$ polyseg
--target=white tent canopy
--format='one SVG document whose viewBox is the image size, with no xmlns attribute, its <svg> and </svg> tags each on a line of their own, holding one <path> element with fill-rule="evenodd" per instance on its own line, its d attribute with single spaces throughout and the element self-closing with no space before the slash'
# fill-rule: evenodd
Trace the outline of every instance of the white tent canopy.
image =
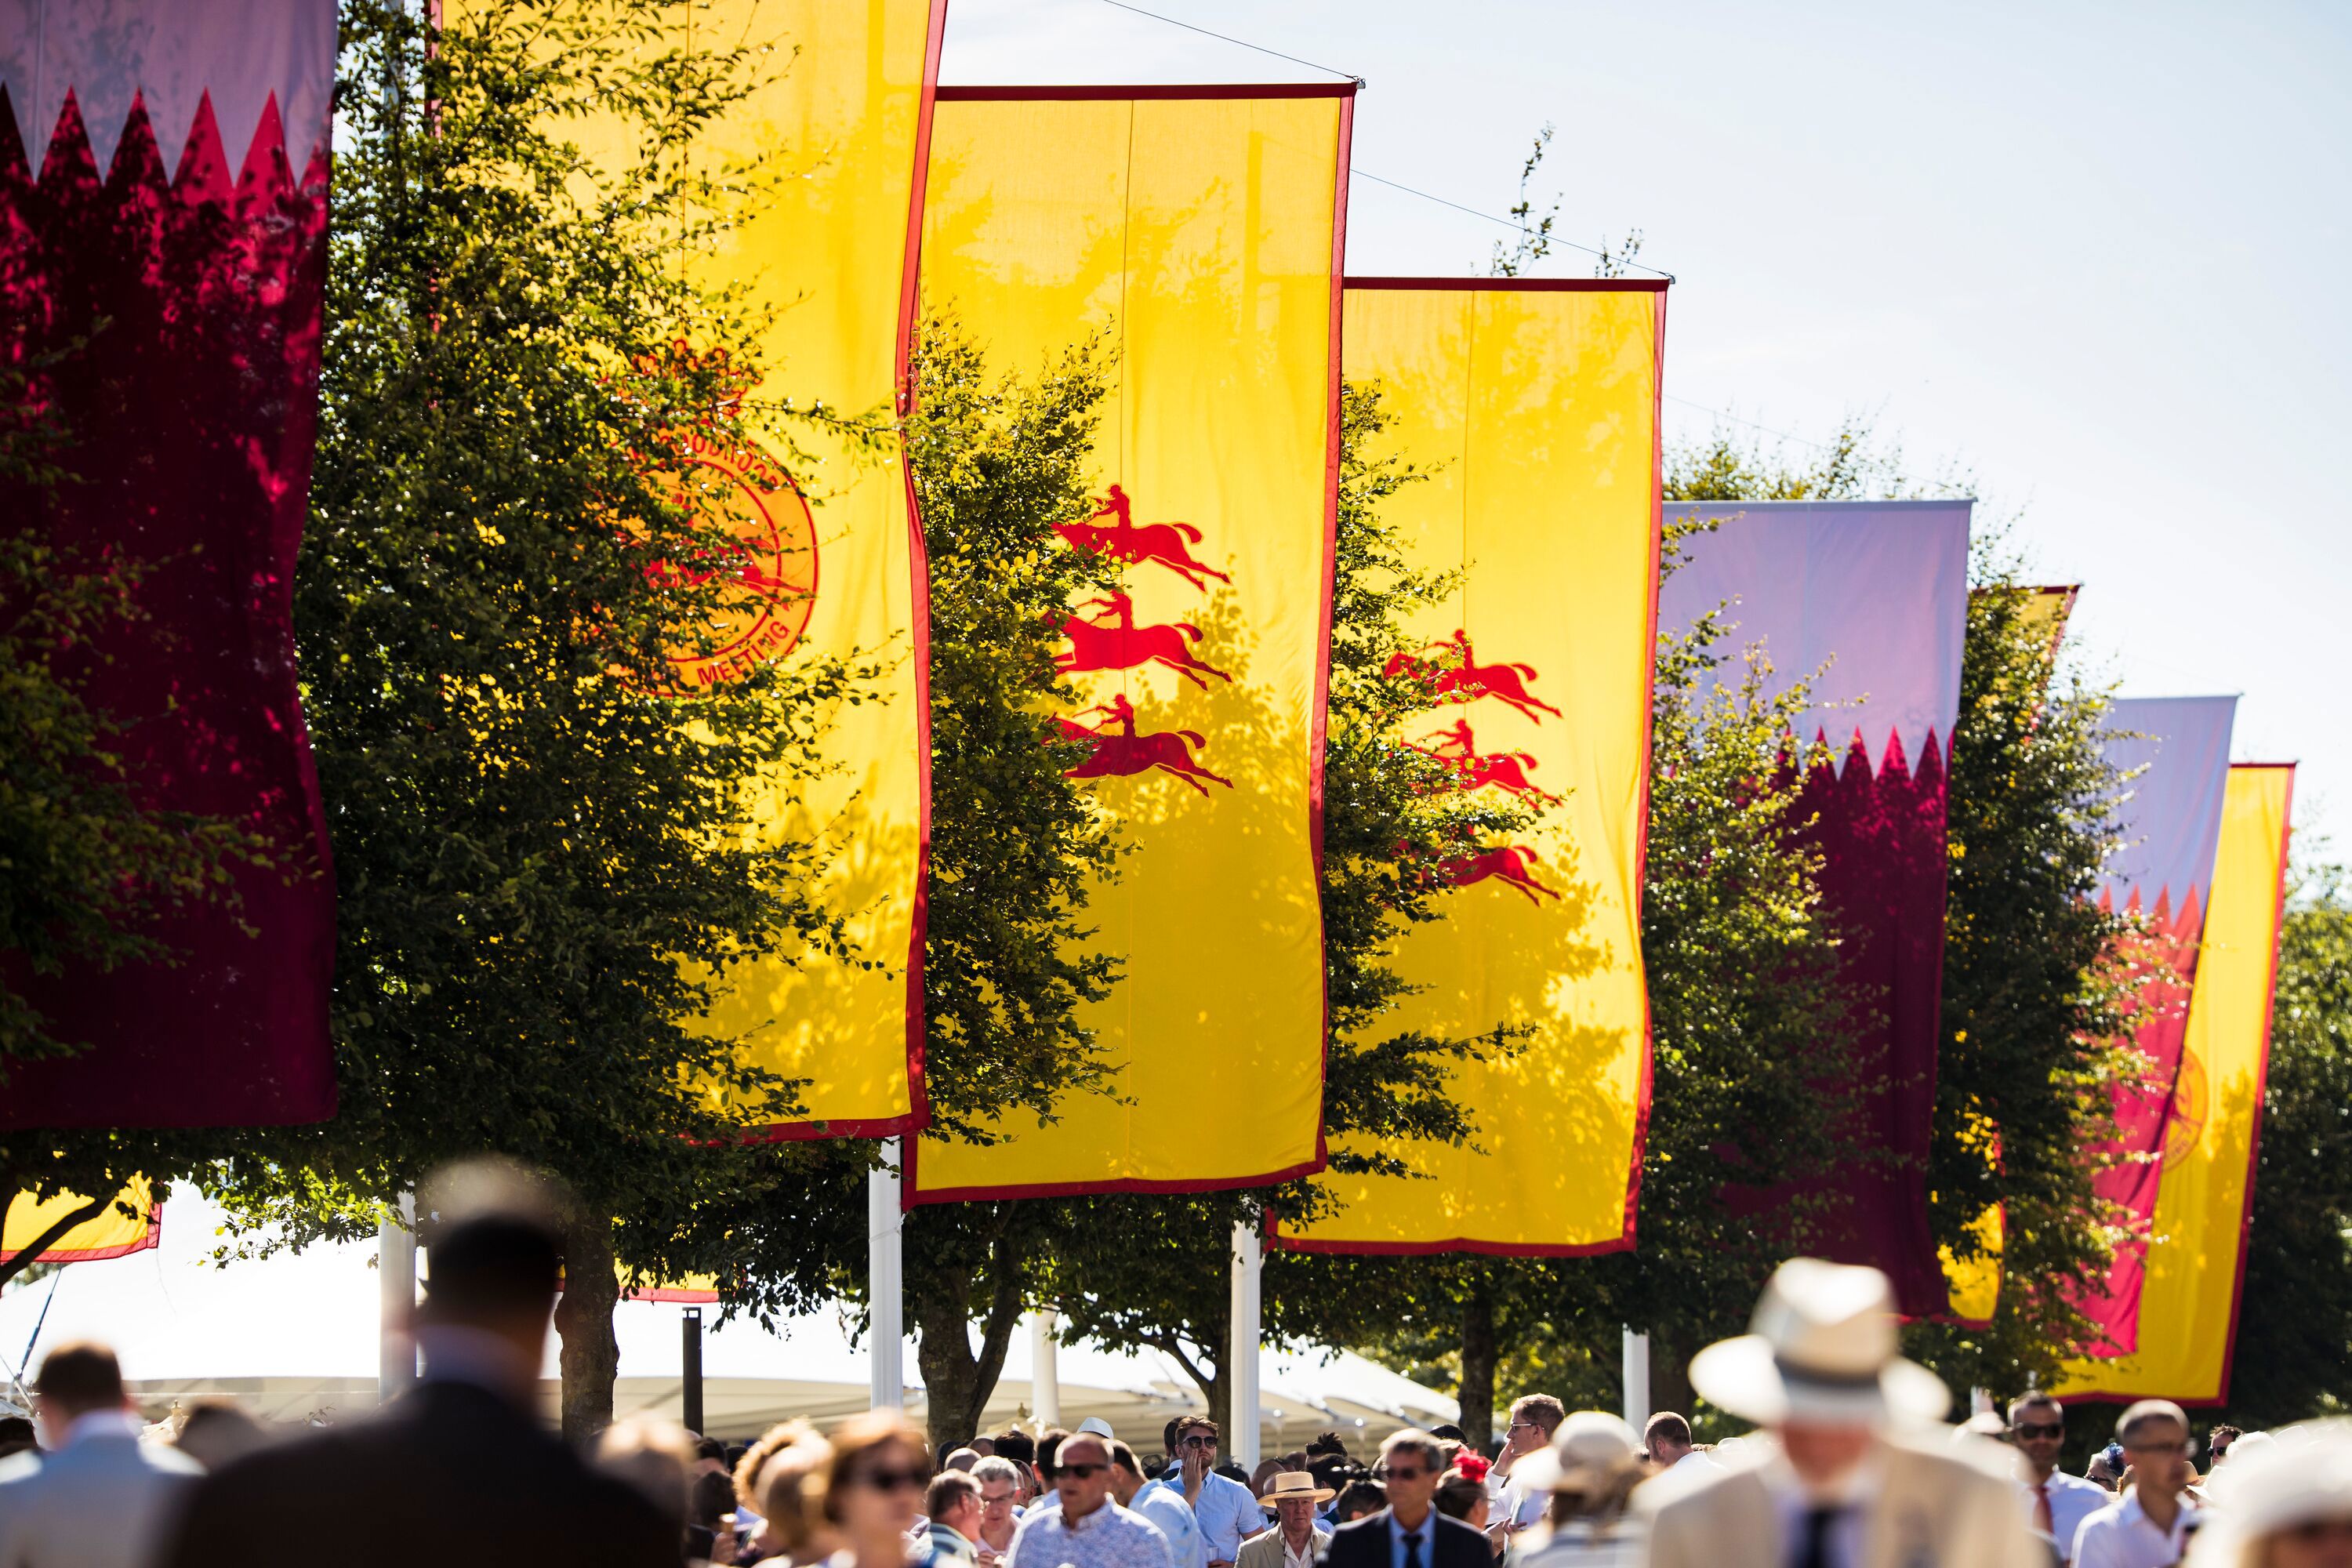
<svg viewBox="0 0 2352 1568">
<path fill-rule="evenodd" d="M 373 1408 L 377 1390 L 379 1298 L 373 1242 L 317 1246 L 305 1252 L 215 1267 L 208 1261 L 220 1215 L 198 1198 L 172 1198 L 158 1249 L 105 1261 L 77 1264 L 0 1296 L 0 1376 L 30 1371 L 45 1349 L 77 1338 L 110 1343 L 150 1417 L 196 1397 L 226 1396 L 271 1421 L 334 1420 Z M 745 1318 L 719 1324 L 716 1308 L 703 1308 L 704 1424 L 713 1435 L 740 1439 L 793 1415 L 830 1425 L 868 1405 L 868 1361 L 846 1309 L 782 1321 L 773 1334 Z M 1454 1420 L 1456 1403 L 1351 1352 L 1311 1351 L 1265 1356 L 1261 1375 L 1262 1452 L 1298 1448 L 1313 1432 L 1337 1427 L 1359 1453 L 1395 1427 Z M 1146 1453 L 1158 1450 L 1166 1420 L 1205 1405 L 1175 1361 L 1159 1352 L 1065 1344 L 1055 1357 L 1065 1425 L 1098 1415 Z M 682 1306 L 625 1301 L 615 1314 L 620 1353 L 615 1414 L 680 1414 L 682 1393 Z M 1034 1411 L 1029 1335 L 1015 1333 L 982 1429 Z M 904 1347 L 909 1413 L 920 1419 L 923 1398 L 912 1341 Z M 551 1338 L 543 1384 L 552 1410 L 558 1369 Z"/>
</svg>

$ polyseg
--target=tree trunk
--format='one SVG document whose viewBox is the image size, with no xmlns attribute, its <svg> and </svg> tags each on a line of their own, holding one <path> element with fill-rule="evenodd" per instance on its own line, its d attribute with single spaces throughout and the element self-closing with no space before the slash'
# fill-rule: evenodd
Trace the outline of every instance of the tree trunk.
<svg viewBox="0 0 2352 1568">
<path fill-rule="evenodd" d="M 555 1310 L 554 1322 L 561 1338 L 561 1424 L 563 1438 L 578 1446 L 612 1424 L 618 1354 L 613 1319 L 619 1293 L 610 1221 L 585 1212 L 565 1226 L 564 1290 Z"/>
<path fill-rule="evenodd" d="M 1462 1305 L 1461 1375 L 1459 1387 L 1460 1424 L 1470 1445 L 1477 1453 L 1486 1454 L 1492 1439 L 1497 1352 L 1492 1283 L 1482 1276 L 1474 1279 Z"/>
<path fill-rule="evenodd" d="M 1012 1338 L 1020 1322 L 1024 1304 L 1018 1243 L 1001 1235 L 992 1245 L 992 1287 L 978 1353 L 971 1351 L 969 1330 L 973 1274 L 950 1268 L 918 1268 L 905 1276 L 910 1313 L 917 1333 L 917 1357 L 927 1394 L 927 1431 L 936 1457 L 965 1445 L 976 1435 L 980 1419 L 999 1382 Z"/>
<path fill-rule="evenodd" d="M 1680 1343 L 1654 1330 L 1651 1340 L 1650 1405 L 1653 1413 L 1670 1412 L 1691 1418 L 1695 1397 L 1687 1375 L 1688 1355 Z"/>
</svg>

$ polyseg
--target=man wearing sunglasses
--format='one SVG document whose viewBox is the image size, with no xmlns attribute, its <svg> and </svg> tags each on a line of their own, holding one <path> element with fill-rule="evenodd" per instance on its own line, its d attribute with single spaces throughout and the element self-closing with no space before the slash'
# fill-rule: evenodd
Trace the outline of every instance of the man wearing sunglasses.
<svg viewBox="0 0 2352 1568">
<path fill-rule="evenodd" d="M 1392 1434 L 1382 1444 L 1381 1469 L 1389 1507 L 1334 1530 L 1327 1554 L 1327 1568 L 1491 1568 L 1494 1554 L 1484 1533 L 1465 1521 L 1442 1514 L 1433 1505 L 1443 1466 L 1437 1439 L 1428 1432 L 1408 1429 Z"/>
<path fill-rule="evenodd" d="M 1169 1568 L 1174 1560 L 1167 1539 L 1155 1524 L 1112 1501 L 1112 1457 L 1108 1441 L 1091 1433 L 1080 1433 L 1064 1439 L 1053 1455 L 1054 1489 L 1058 1508 L 1034 1510 L 1024 1518 L 1004 1559 L 1007 1568 Z"/>
<path fill-rule="evenodd" d="M 2063 1472 L 2057 1468 L 2065 1436 L 2063 1405 L 2047 1393 L 2032 1393 L 2012 1403 L 2009 1415 L 2011 1439 L 2020 1455 L 2021 1487 L 2029 1522 L 2036 1534 L 2048 1542 L 2061 1562 L 2070 1562 L 2074 1537 L 2083 1521 L 2115 1500 L 2097 1483 Z"/>
<path fill-rule="evenodd" d="M 1176 1436 L 1178 1463 L 1173 1482 L 1181 1488 L 1185 1502 L 1192 1509 L 1207 1553 L 1206 1568 L 1232 1568 L 1243 1541 L 1265 1529 L 1264 1511 L 1250 1486 L 1214 1472 L 1219 1452 L 1219 1428 L 1202 1415 L 1181 1418 Z"/>
</svg>

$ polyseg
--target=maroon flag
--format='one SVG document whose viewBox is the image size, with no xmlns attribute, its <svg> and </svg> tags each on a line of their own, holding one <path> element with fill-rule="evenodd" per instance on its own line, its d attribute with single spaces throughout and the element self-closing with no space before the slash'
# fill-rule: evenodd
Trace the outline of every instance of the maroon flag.
<svg viewBox="0 0 2352 1568">
<path fill-rule="evenodd" d="M 0 5 L 0 356 L 32 377 L 27 392 L 65 430 L 62 463 L 78 480 L 40 497 L 0 489 L 0 513 L 42 518 L 50 539 L 79 560 L 133 563 L 141 616 L 83 664 L 92 700 L 127 728 L 121 746 L 145 805 L 234 819 L 269 837 L 279 864 L 239 874 L 240 920 L 215 912 L 164 924 L 174 962 L 24 984 L 58 1035 L 88 1048 L 75 1058 L 13 1067 L 0 1103 L 0 1128 L 292 1123 L 324 1119 L 335 1107 L 326 1014 L 332 963 L 333 899 L 324 822 L 298 701 L 290 604 L 311 460 L 325 259 L 329 113 L 337 37 L 332 0 L 7 0 Z"/>
<path fill-rule="evenodd" d="M 1833 1179 L 1851 1201 L 1820 1245 L 1826 1257 L 1885 1269 L 1906 1316 L 1944 1315 L 1950 1293 L 1927 1215 L 1926 1182 L 1935 1095 L 1946 893 L 1946 756 L 1958 713 L 1966 616 L 1969 501 L 1670 504 L 1667 517 L 1718 519 L 1719 528 L 1686 542 L 1687 561 L 1662 585 L 1659 626 L 1680 630 L 1721 606 L 1729 648 L 1761 642 L 1781 686 L 1808 679 L 1812 705 L 1799 725 L 1802 742 L 1827 742 L 1831 757 L 1806 777 L 1800 810 L 1814 816 L 1825 894 L 1848 934 L 1845 970 L 1878 999 L 1879 1025 L 1859 1045 L 1858 1074 L 1869 1083 L 1851 1140 L 1860 1156 Z"/>
</svg>

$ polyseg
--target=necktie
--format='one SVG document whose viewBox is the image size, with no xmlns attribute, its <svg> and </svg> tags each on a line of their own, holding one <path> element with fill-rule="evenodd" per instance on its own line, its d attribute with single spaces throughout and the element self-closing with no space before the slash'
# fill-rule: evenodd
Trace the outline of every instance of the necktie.
<svg viewBox="0 0 2352 1568">
<path fill-rule="evenodd" d="M 2050 1492 L 2051 1482 L 2045 1481 L 2036 1491 L 2034 1527 L 2042 1534 L 2054 1538 L 2054 1521 Z"/>
<path fill-rule="evenodd" d="M 1834 1507 L 1814 1507 L 1808 1510 L 1801 1549 L 1795 1568 L 1832 1568 L 1828 1537 L 1830 1530 L 1843 1510 Z"/>
<path fill-rule="evenodd" d="M 1404 1540 L 1404 1560 L 1403 1568 L 1423 1568 L 1420 1547 L 1422 1536 L 1418 1531 L 1407 1531 Z"/>
</svg>

